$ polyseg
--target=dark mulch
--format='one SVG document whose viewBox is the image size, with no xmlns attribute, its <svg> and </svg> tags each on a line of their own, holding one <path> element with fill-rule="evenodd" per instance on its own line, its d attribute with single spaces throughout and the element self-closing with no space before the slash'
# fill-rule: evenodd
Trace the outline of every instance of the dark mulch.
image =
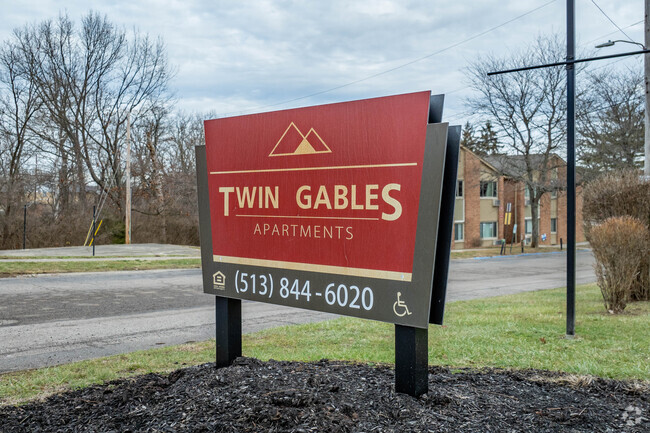
<svg viewBox="0 0 650 433">
<path fill-rule="evenodd" d="M 388 367 L 375 367 L 322 360 L 316 363 L 261 361 L 241 357 L 232 366 L 217 370 L 213 363 L 176 371 L 168 375 L 151 374 L 53 396 L 44 401 L 21 406 L 0 408 L 0 432 L 174 432 L 181 431 L 206 432 L 537 432 L 650 432 L 650 396 L 647 389 L 630 383 L 611 380 L 571 381 L 561 374 L 540 371 L 460 370 L 432 367 L 429 376 L 429 393 L 419 398 L 396 394 L 394 390 L 394 372 Z"/>
</svg>

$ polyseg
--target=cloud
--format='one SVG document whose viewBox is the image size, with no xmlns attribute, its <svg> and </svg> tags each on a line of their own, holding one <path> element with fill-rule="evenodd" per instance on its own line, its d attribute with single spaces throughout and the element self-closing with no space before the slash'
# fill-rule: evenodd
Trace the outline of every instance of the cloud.
<svg viewBox="0 0 650 433">
<path fill-rule="evenodd" d="M 13 27 L 57 16 L 63 6 L 74 19 L 78 19 L 90 9 L 107 14 L 110 20 L 122 26 L 162 37 L 168 49 L 170 62 L 176 66 L 177 73 L 172 83 L 180 108 L 192 111 L 213 111 L 222 114 L 278 109 L 429 89 L 437 93 L 450 92 L 446 104 L 450 114 L 464 111 L 464 99 L 468 94 L 463 69 L 480 54 L 491 53 L 506 57 L 510 51 L 522 49 L 539 34 L 565 31 L 564 2 L 557 1 L 473 40 L 404 67 L 400 66 L 458 43 L 545 4 L 544 0 L 524 2 L 519 0 L 427 1 L 374 0 L 370 1 L 302 1 L 280 0 L 204 1 L 194 0 L 83 2 L 28 1 L 16 3 L 3 0 L 4 19 L 0 26 L 0 35 L 6 40 Z M 591 3 L 577 2 L 577 33 L 579 41 L 588 41 L 617 30 Z M 643 2 L 620 2 L 613 0 L 599 0 L 598 4 L 622 27 L 643 19 Z M 633 37 L 643 41 L 641 25 L 625 30 Z M 623 38 L 616 34 L 605 39 Z"/>
</svg>

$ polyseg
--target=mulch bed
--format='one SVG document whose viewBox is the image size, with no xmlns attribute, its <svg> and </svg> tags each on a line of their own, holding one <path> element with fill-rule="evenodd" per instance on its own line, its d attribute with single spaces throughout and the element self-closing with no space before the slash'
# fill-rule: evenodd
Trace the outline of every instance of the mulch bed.
<svg viewBox="0 0 650 433">
<path fill-rule="evenodd" d="M 454 369 L 431 367 L 429 371 L 429 393 L 418 398 L 394 393 L 394 372 L 390 367 L 343 363 L 324 360 L 314 363 L 262 361 L 239 357 L 232 366 L 217 370 L 213 363 L 179 370 L 167 375 L 150 374 L 56 395 L 45 400 L 16 407 L 0 407 L 0 432 L 296 432 L 629 432 L 650 432 L 650 393 L 646 385 L 611 380 L 578 378 L 559 373 L 529 370 L 523 371 Z"/>
</svg>

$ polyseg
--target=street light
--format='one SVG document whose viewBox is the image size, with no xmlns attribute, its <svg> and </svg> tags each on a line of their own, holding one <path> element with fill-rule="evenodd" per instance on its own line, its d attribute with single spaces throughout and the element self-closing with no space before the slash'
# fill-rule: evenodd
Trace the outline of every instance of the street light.
<svg viewBox="0 0 650 433">
<path fill-rule="evenodd" d="M 644 123 L 645 127 L 644 138 L 644 174 L 646 177 L 650 176 L 650 98 L 650 57 L 647 53 L 644 57 L 644 70 L 645 92 L 645 116 Z M 610 40 L 595 46 L 595 48 L 601 48 L 613 46 L 617 42 L 639 45 L 644 50 L 646 50 L 646 46 L 640 43 L 628 40 Z M 648 43 L 647 35 L 646 33 L 646 43 Z M 646 17 L 646 29 L 647 27 L 647 15 Z"/>
<path fill-rule="evenodd" d="M 634 44 L 639 46 L 643 49 L 645 50 L 646 49 L 644 45 L 640 43 L 632 41 L 626 40 L 617 40 L 611 41 L 613 40 L 608 40 L 608 41 L 595 46 L 595 48 L 600 48 L 609 47 L 615 45 L 615 43 L 619 42 L 624 43 Z"/>
</svg>

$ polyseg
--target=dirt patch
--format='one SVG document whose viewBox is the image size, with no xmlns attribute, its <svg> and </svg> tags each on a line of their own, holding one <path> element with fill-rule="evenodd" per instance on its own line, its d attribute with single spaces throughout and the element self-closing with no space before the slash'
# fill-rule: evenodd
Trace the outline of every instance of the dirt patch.
<svg viewBox="0 0 650 433">
<path fill-rule="evenodd" d="M 566 375 L 541 371 L 469 370 L 432 367 L 429 371 L 429 393 L 419 398 L 394 393 L 394 371 L 386 366 L 375 367 L 322 360 L 316 363 L 261 361 L 240 357 L 232 366 L 216 370 L 213 363 L 175 371 L 168 375 L 150 374 L 53 396 L 44 401 L 17 407 L 10 406 L 0 407 L 0 432 L 178 432 L 430 432 L 650 432 L 650 394 L 646 385 L 603 379 L 577 380 Z"/>
</svg>

